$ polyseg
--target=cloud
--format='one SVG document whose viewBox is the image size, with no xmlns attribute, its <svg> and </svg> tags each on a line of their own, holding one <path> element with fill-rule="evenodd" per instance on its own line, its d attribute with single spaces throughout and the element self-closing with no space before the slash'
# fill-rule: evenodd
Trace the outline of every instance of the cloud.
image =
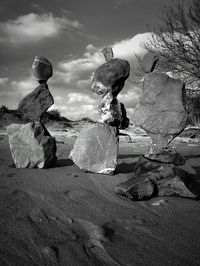
<svg viewBox="0 0 200 266">
<path fill-rule="evenodd" d="M 7 83 L 9 79 L 8 77 L 2 78 L 0 76 L 0 85 L 3 85 Z"/>
<path fill-rule="evenodd" d="M 122 5 L 127 4 L 131 2 L 131 0 L 114 0 L 114 8 L 117 9 L 121 7 Z"/>
<path fill-rule="evenodd" d="M 77 29 L 83 26 L 76 20 L 70 20 L 65 17 L 56 17 L 51 13 L 45 13 L 40 15 L 33 13 L 29 13 L 31 14 L 22 15 L 14 20 L 10 20 L 6 22 L 2 22 L 0 25 L 1 32 L 3 35 L 0 40 L 2 42 L 9 42 L 16 45 L 20 44 L 27 43 L 37 42 L 43 40 L 44 38 L 48 38 L 57 36 L 60 32 L 66 29 L 70 30 L 71 29 Z"/>
<path fill-rule="evenodd" d="M 100 96 L 91 91 L 92 76 L 98 66 L 106 62 L 101 52 L 102 47 L 97 47 L 90 43 L 86 47 L 81 57 L 68 60 L 61 61 L 54 65 L 54 75 L 48 82 L 49 88 L 54 98 L 55 103 L 51 108 L 55 108 L 59 110 L 61 114 L 71 119 L 78 119 L 82 117 L 90 117 L 94 119 L 98 119 L 98 106 L 101 100 Z M 136 62 L 134 53 L 139 52 L 144 53 L 144 50 L 140 47 L 141 41 L 146 41 L 150 34 L 150 33 L 136 35 L 132 38 L 111 44 L 114 51 L 114 56 L 117 57 L 127 59 L 132 66 Z M 12 81 L 7 81 L 5 77 L 0 79 L 0 84 L 5 82 L 6 86 L 3 87 L 7 88 L 14 93 L 11 96 L 16 107 L 20 99 L 39 85 L 31 73 L 29 76 L 19 81 L 14 80 Z M 131 72 L 130 77 L 126 82 L 124 88 L 119 94 L 118 99 L 125 104 L 129 114 L 134 111 L 134 109 L 138 101 L 141 89 L 132 82 L 134 74 Z M 2 104 L 4 104 L 5 98 L 1 98 Z M 8 102 L 8 98 L 6 98 L 6 103 Z"/>
</svg>

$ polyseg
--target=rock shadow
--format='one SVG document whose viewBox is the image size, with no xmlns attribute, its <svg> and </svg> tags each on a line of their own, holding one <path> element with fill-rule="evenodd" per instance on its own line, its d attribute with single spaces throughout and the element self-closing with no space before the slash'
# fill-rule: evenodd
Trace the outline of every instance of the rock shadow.
<svg viewBox="0 0 200 266">
<path fill-rule="evenodd" d="M 71 166 L 75 163 L 70 159 L 61 159 L 57 160 L 57 161 L 54 167 L 56 168 L 68 166 Z"/>
<path fill-rule="evenodd" d="M 138 155 L 133 154 L 135 155 L 131 154 L 120 154 L 119 156 L 118 154 L 118 159 L 132 158 L 137 158 L 141 156 L 141 155 L 142 154 Z"/>
<path fill-rule="evenodd" d="M 131 163 L 122 163 L 117 165 L 115 173 L 117 174 L 120 173 L 133 173 L 133 171 L 137 163 L 138 162 L 135 162 Z"/>
</svg>

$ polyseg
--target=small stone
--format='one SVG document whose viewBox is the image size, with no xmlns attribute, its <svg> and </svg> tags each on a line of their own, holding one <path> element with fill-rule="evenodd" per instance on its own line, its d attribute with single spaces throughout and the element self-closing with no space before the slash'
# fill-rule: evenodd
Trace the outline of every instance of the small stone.
<svg viewBox="0 0 200 266">
<path fill-rule="evenodd" d="M 161 206 L 167 203 L 168 203 L 168 201 L 164 199 L 157 199 L 159 200 L 155 200 L 150 204 L 153 206 Z"/>
<path fill-rule="evenodd" d="M 120 103 L 117 99 L 117 98 L 113 96 L 109 93 L 107 93 L 103 98 L 99 106 L 99 112 L 101 121 L 109 125 L 119 127 L 122 121 L 122 112 Z"/>
<path fill-rule="evenodd" d="M 130 66 L 128 62 L 128 61 L 116 58 L 117 59 L 113 59 L 97 68 L 92 83 L 91 89 L 98 94 L 103 96 L 107 93 L 109 92 L 111 94 L 116 97 L 123 87 L 126 79 L 129 77 L 130 70 Z"/>
<path fill-rule="evenodd" d="M 185 164 L 185 160 L 179 153 L 174 150 L 169 148 L 169 147 L 161 149 L 158 149 L 155 145 L 151 147 L 146 151 L 146 152 L 144 156 L 145 157 L 148 159 L 155 161 L 156 161 L 164 163 L 171 163 L 177 165 L 181 165 Z"/>
<path fill-rule="evenodd" d="M 103 54 L 105 58 L 106 62 L 108 62 L 112 60 L 114 56 L 113 51 L 111 47 L 105 47 L 105 49 L 104 47 L 102 51 L 101 51 Z"/>
<path fill-rule="evenodd" d="M 82 170 L 96 173 L 107 174 L 113 174 L 115 170 L 117 165 L 118 147 L 118 132 L 117 128 L 109 126 L 105 124 L 101 123 L 97 123 L 96 125 L 92 127 L 81 132 L 75 143 L 73 148 L 70 154 L 70 159 L 72 159 L 75 164 Z"/>
<path fill-rule="evenodd" d="M 145 54 L 142 60 L 142 63 L 141 64 L 143 69 L 145 73 L 149 73 L 153 71 L 155 67 L 157 62 L 158 62 L 159 58 L 156 52 L 150 52 L 146 54 Z"/>
<path fill-rule="evenodd" d="M 32 67 L 35 78 L 41 83 L 46 83 L 49 78 L 53 75 L 53 69 L 52 65 L 45 57 L 41 56 L 36 56 L 33 63 Z"/>
<path fill-rule="evenodd" d="M 54 165 L 56 161 L 56 144 L 55 139 L 51 136 L 47 130 L 44 125 L 39 122 L 34 122 L 23 125 L 17 124 L 12 124 L 7 127 L 7 131 L 9 139 L 9 143 L 12 156 L 16 167 L 19 168 L 45 168 L 50 167 Z"/>
<path fill-rule="evenodd" d="M 119 129 L 125 129 L 129 127 L 129 123 L 130 121 L 128 117 L 127 116 L 126 110 L 124 104 L 122 103 L 120 103 L 121 106 L 122 120 L 120 124 Z"/>
<path fill-rule="evenodd" d="M 118 194 L 125 196 L 132 200 L 144 200 L 152 198 L 155 190 L 155 184 L 150 179 L 146 178 L 131 178 L 126 181 L 117 185 L 114 189 L 114 191 Z"/>
<path fill-rule="evenodd" d="M 28 122 L 33 121 L 40 121 L 42 114 L 48 110 L 48 108 L 52 106 L 54 102 L 53 98 L 48 88 L 47 84 L 41 84 L 33 91 L 23 98 L 20 102 L 18 106 L 17 112 L 22 116 L 23 120 L 24 121 Z"/>
</svg>

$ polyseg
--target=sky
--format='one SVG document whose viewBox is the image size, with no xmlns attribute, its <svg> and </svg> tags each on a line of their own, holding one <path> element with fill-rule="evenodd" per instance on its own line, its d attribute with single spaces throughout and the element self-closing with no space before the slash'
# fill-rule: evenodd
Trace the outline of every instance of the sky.
<svg viewBox="0 0 200 266">
<path fill-rule="evenodd" d="M 11 109 L 16 109 L 20 100 L 27 94 L 35 89 L 38 85 L 33 75 L 31 67 L 34 59 L 36 55 L 43 56 L 47 58 L 53 65 L 54 72 L 53 76 L 48 81 L 49 88 L 54 98 L 55 103 L 50 109 L 58 109 L 62 115 L 70 119 L 78 119 L 83 117 L 98 118 L 97 108 L 100 101 L 100 97 L 90 90 L 92 77 L 97 67 L 106 62 L 104 57 L 101 53 L 101 49 L 107 46 L 111 46 L 114 52 L 114 56 L 118 58 L 127 59 L 132 67 L 136 64 L 135 53 L 142 54 L 146 52 L 141 48 L 141 43 L 149 40 L 151 28 L 161 23 L 159 18 L 160 10 L 164 8 L 166 4 L 166 0 L 58 0 L 54 1 L 36 0 L 22 0 L 18 1 L 14 0 L 0 0 L 0 106 L 5 105 Z M 119 100 L 123 102 L 129 113 L 133 112 L 139 98 L 140 89 L 131 81 L 134 79 L 132 71 L 130 77 L 126 82 L 125 86 L 118 96 Z"/>
</svg>

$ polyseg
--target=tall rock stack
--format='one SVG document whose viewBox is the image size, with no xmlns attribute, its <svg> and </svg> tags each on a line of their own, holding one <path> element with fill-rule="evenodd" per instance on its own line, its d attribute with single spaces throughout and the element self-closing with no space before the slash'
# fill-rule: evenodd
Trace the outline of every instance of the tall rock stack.
<svg viewBox="0 0 200 266">
<path fill-rule="evenodd" d="M 134 113 L 132 118 L 136 125 L 144 129 L 152 139 L 152 145 L 138 161 L 137 165 L 134 170 L 133 177 L 128 180 L 127 181 L 117 185 L 114 190 L 118 194 L 126 196 L 131 199 L 136 200 L 148 199 L 157 196 L 177 196 L 195 198 L 198 196 L 198 192 L 192 188 L 192 179 L 187 172 L 186 172 L 177 166 L 185 163 L 184 158 L 177 152 L 169 146 L 170 142 L 185 128 L 188 115 L 184 106 L 184 84 L 180 80 L 174 79 L 163 73 L 153 72 L 153 71 L 158 60 L 157 54 L 153 52 L 146 54 L 143 59 L 142 66 L 145 73 L 142 94 L 139 102 L 134 111 Z"/>
<path fill-rule="evenodd" d="M 114 174 L 117 165 L 117 161 L 119 141 L 118 132 L 119 134 L 119 128 L 126 128 L 129 124 L 129 120 L 126 116 L 126 111 L 124 105 L 118 101 L 117 96 L 124 86 L 125 81 L 128 77 L 130 72 L 130 67 L 128 61 L 117 58 L 113 59 L 113 52 L 111 48 L 104 48 L 102 51 L 107 62 L 99 67 L 96 71 L 93 79 L 91 89 L 98 94 L 102 96 L 102 99 L 99 106 L 100 121 L 94 126 L 82 132 L 75 142 L 73 149 L 70 154 L 70 157 L 80 169 L 91 172 L 107 174 Z"/>
<path fill-rule="evenodd" d="M 187 115 L 184 105 L 183 99 L 184 95 L 184 83 L 181 81 L 170 77 L 166 74 L 153 72 L 155 66 L 158 60 L 158 56 L 153 52 L 146 54 L 143 59 L 142 66 L 145 72 L 143 88 L 139 103 L 134 110 L 133 121 L 147 132 L 152 139 L 153 145 L 147 151 L 145 155 L 146 158 L 166 163 L 173 163 L 177 165 L 185 163 L 180 154 L 170 148 L 169 143 L 186 127 Z"/>
<path fill-rule="evenodd" d="M 50 92 L 47 84 L 47 80 L 52 76 L 53 72 L 52 64 L 43 56 L 36 56 L 32 66 L 35 78 L 39 81 L 39 86 L 21 100 L 18 106 L 17 112 L 21 116 L 23 121 L 29 122 L 25 124 L 12 124 L 7 127 L 7 131 L 9 138 L 9 143 L 12 156 L 14 161 L 17 168 L 44 168 L 53 166 L 57 159 L 56 156 L 56 143 L 54 138 L 50 134 L 45 127 L 41 122 L 41 118 L 44 113 L 54 102 L 53 98 Z"/>
</svg>

